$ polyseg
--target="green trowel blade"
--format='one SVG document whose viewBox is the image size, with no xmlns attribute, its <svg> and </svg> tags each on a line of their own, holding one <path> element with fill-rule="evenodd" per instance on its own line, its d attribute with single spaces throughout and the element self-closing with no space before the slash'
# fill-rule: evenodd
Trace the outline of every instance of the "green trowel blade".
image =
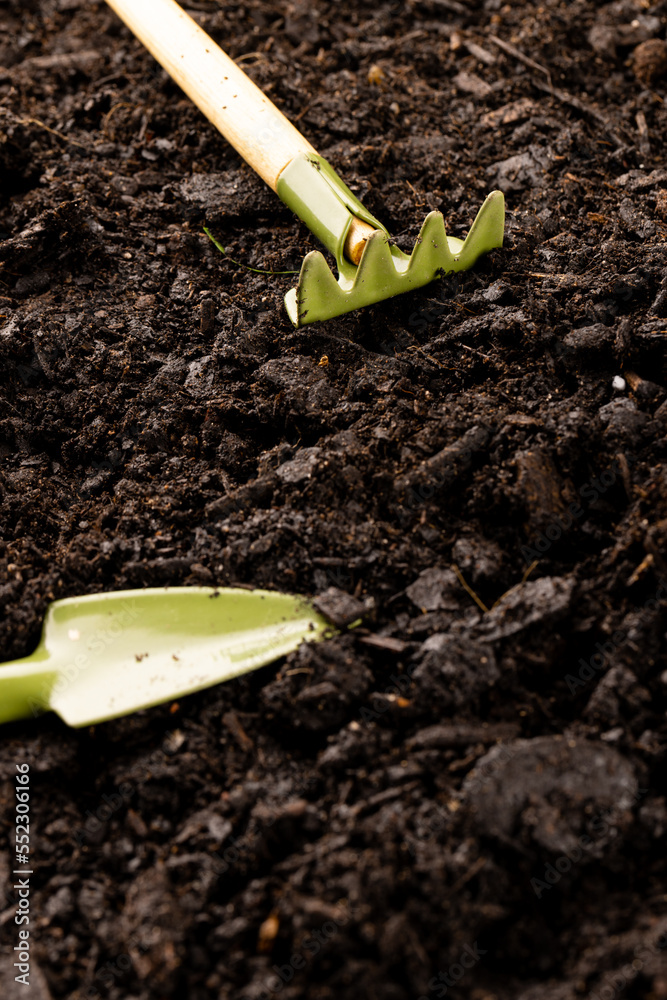
<svg viewBox="0 0 667 1000">
<path fill-rule="evenodd" d="M 114 592 L 60 600 L 48 606 L 39 647 L 28 658 L 0 665 L 0 723 L 52 710 L 71 726 L 89 725 L 174 699 L 256 669 L 294 650 L 304 640 L 321 640 L 329 625 L 302 597 L 259 590 L 178 587 Z"/>
</svg>

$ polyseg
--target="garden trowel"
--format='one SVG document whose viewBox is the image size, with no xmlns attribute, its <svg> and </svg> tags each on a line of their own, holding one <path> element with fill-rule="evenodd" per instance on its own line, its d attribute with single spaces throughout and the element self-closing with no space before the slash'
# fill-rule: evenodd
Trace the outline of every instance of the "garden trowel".
<svg viewBox="0 0 667 1000">
<path fill-rule="evenodd" d="M 330 626 L 302 597 L 259 590 L 176 587 L 103 593 L 54 601 L 47 609 L 41 641 L 33 654 L 12 663 L 0 664 L 0 723 L 54 710 L 70 726 L 84 726 L 123 715 L 197 691 L 261 667 L 296 649 L 303 640 L 320 640 Z"/>
</svg>

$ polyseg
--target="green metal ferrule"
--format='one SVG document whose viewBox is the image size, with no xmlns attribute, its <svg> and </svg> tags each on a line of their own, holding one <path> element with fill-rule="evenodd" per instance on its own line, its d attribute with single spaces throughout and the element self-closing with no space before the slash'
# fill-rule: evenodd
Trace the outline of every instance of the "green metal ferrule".
<svg viewBox="0 0 667 1000">
<path fill-rule="evenodd" d="M 335 257 L 339 272 L 349 280 L 353 280 L 358 268 L 345 257 L 344 248 L 348 230 L 355 216 L 371 225 L 374 229 L 383 231 L 389 237 L 388 231 L 363 205 L 343 181 L 325 158 L 318 154 L 300 154 L 293 159 L 281 173 L 277 183 L 277 193 L 280 197 Z"/>
</svg>

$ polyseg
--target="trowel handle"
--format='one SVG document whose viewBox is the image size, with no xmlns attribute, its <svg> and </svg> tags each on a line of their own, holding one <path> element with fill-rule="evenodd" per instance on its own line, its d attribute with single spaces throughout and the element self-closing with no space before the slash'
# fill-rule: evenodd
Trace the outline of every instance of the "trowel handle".
<svg viewBox="0 0 667 1000">
<path fill-rule="evenodd" d="M 7 722 L 38 715 L 49 707 L 48 699 L 51 691 L 58 678 L 58 672 L 52 665 L 33 655 L 12 662 L 0 664 L 0 723 Z"/>
<path fill-rule="evenodd" d="M 275 191 L 278 178 L 285 166 L 299 153 L 316 153 L 314 148 L 249 78 L 174 0 L 107 0 L 109 5 L 181 88 L 257 173 Z"/>
</svg>

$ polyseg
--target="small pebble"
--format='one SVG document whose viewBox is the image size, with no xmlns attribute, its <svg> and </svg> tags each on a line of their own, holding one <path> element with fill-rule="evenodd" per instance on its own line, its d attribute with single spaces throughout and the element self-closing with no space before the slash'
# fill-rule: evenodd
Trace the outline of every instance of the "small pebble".
<svg viewBox="0 0 667 1000">
<path fill-rule="evenodd" d="M 620 392 L 624 391 L 626 388 L 626 383 L 625 379 L 618 375 L 613 377 L 612 383 L 612 387 L 616 390 Z"/>
<path fill-rule="evenodd" d="M 369 84 L 374 85 L 381 85 L 385 80 L 386 75 L 382 67 L 378 64 L 374 63 L 369 68 L 367 76 Z"/>
<path fill-rule="evenodd" d="M 634 49 L 631 58 L 631 65 L 637 79 L 646 86 L 650 86 L 658 78 L 667 73 L 667 43 L 661 39 L 654 38 L 643 42 Z"/>
</svg>

